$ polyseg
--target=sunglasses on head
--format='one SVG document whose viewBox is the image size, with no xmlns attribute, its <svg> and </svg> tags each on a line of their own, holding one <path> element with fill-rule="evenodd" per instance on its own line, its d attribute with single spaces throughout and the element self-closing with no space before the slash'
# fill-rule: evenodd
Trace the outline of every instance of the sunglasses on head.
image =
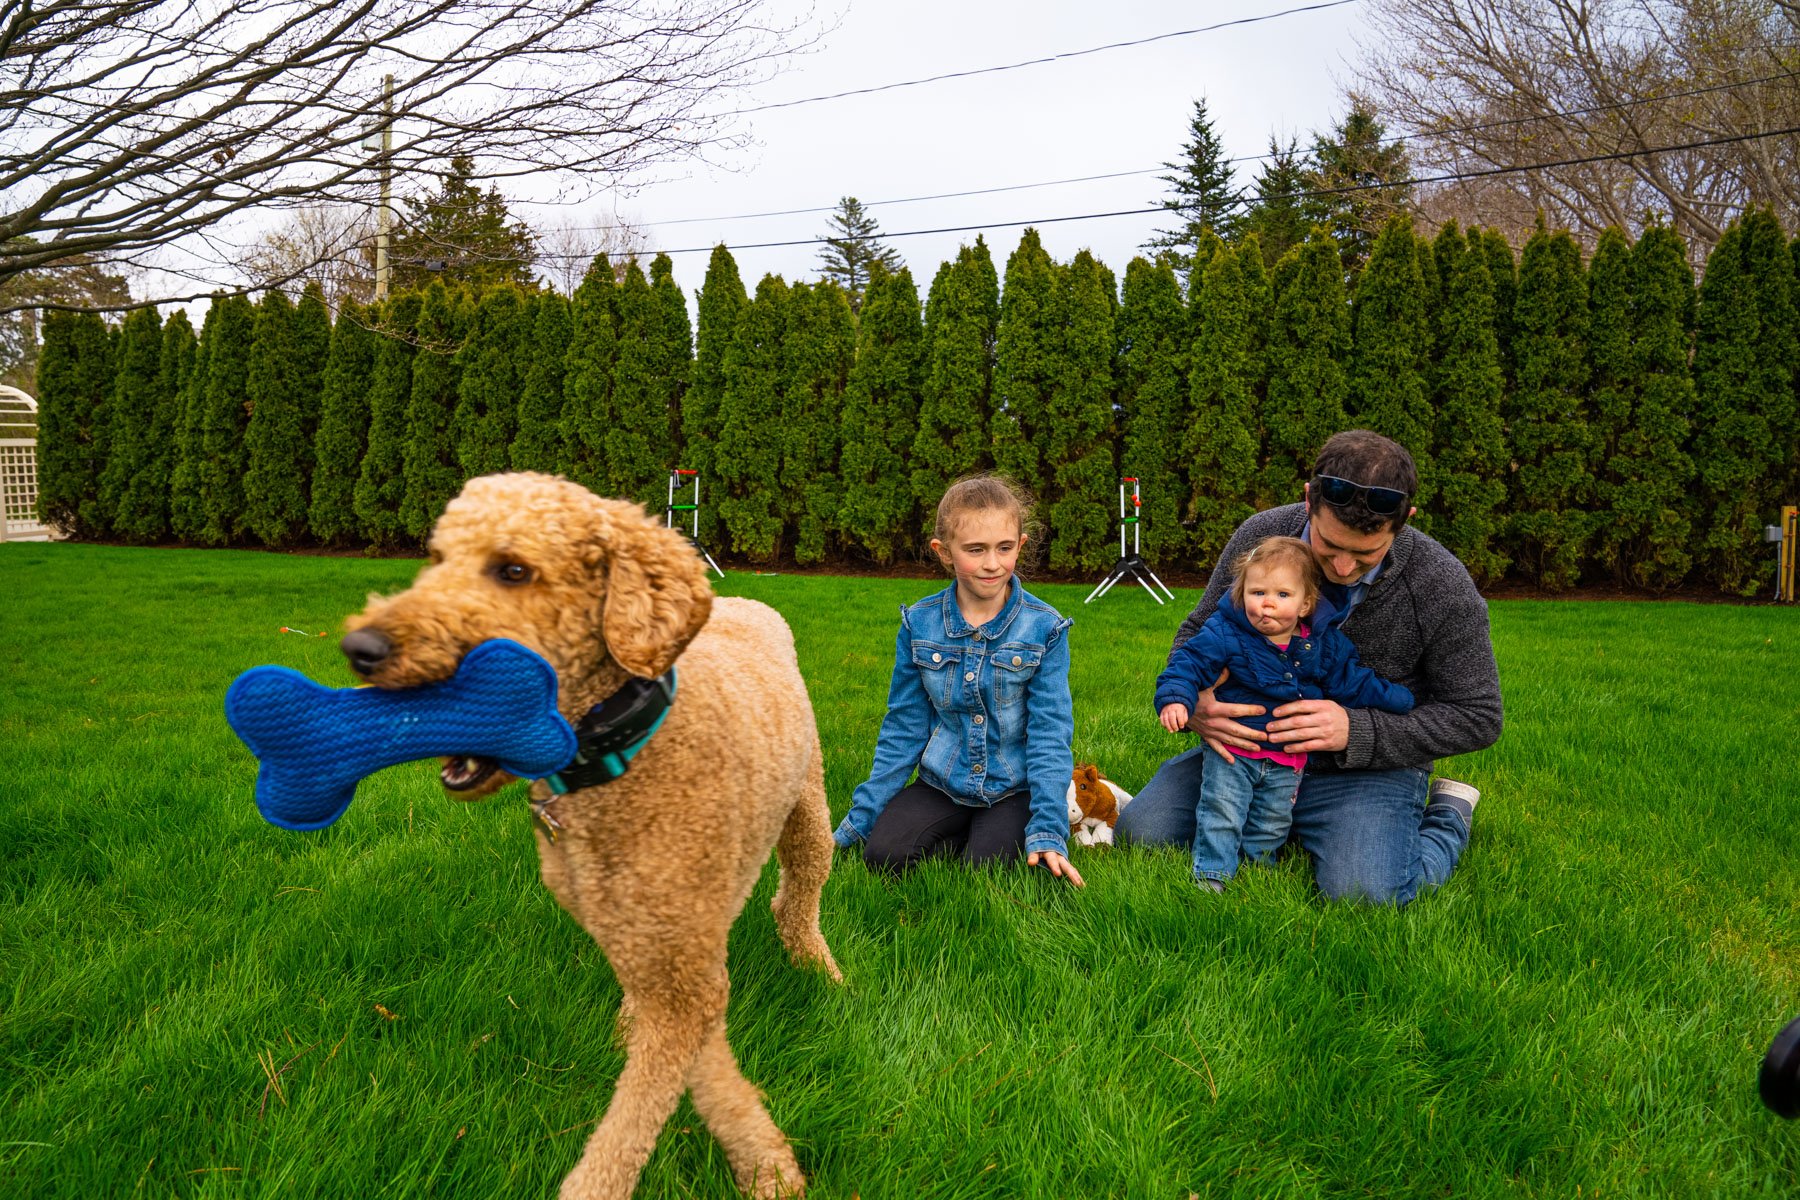
<svg viewBox="0 0 1800 1200">
<path fill-rule="evenodd" d="M 1340 508 L 1348 506 L 1360 497 L 1370 512 L 1382 516 L 1390 516 L 1399 512 L 1407 501 L 1409 493 L 1395 489 L 1365 486 L 1350 480 L 1326 475 L 1316 475 L 1312 482 L 1318 495 L 1331 506 Z"/>
</svg>

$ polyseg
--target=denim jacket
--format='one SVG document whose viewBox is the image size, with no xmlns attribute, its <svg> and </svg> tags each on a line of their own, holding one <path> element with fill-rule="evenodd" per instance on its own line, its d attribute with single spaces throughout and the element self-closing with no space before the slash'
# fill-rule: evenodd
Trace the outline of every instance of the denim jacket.
<svg viewBox="0 0 1800 1200">
<path fill-rule="evenodd" d="M 1030 815 L 1026 830 L 1026 853 L 1049 851 L 1065 854 L 1068 825 L 1066 794 L 1072 772 L 1073 721 L 1069 679 L 1068 619 L 1024 591 L 1015 575 L 1002 612 L 980 627 L 969 626 L 956 603 L 955 585 L 902 610 L 895 665 L 871 774 L 855 791 L 850 810 L 834 834 L 839 847 L 865 840 L 888 801 L 907 784 L 916 768 L 920 781 L 944 792 L 959 804 L 985 808 L 1009 793 L 1029 789 Z"/>
</svg>

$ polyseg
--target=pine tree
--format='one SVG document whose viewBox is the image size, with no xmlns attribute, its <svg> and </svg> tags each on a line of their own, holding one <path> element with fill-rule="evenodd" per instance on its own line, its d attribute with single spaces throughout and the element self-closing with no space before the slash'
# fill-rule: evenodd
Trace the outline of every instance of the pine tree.
<svg viewBox="0 0 1800 1200">
<path fill-rule="evenodd" d="M 403 201 L 406 211 L 394 243 L 394 288 L 405 290 L 421 289 L 435 279 L 453 288 L 462 283 L 482 288 L 504 281 L 528 287 L 532 281 L 532 265 L 537 255 L 536 240 L 528 224 L 514 220 L 497 186 L 483 192 L 473 184 L 475 160 L 461 156 L 452 159 L 435 193 Z"/>
<path fill-rule="evenodd" d="M 1433 532 L 1479 582 L 1498 580 L 1505 573 L 1507 558 L 1498 550 L 1503 516 L 1507 447 L 1501 414 L 1503 382 L 1494 327 L 1494 291 L 1479 233 L 1472 230 L 1466 239 L 1451 222 L 1438 236 L 1434 249 L 1443 284 L 1444 302 L 1438 313 L 1438 358 L 1437 369 L 1438 425 L 1434 460 L 1441 503 Z"/>
<path fill-rule="evenodd" d="M 1168 252 L 1179 275 L 1185 276 L 1191 271 L 1204 269 L 1204 261 L 1197 261 L 1197 251 L 1203 230 L 1228 239 L 1236 235 L 1241 202 L 1234 184 L 1232 168 L 1203 98 L 1196 99 L 1188 128 L 1188 141 L 1183 145 L 1181 160 L 1162 164 L 1171 174 L 1158 177 L 1174 193 L 1158 202 L 1161 208 L 1175 215 L 1178 224 L 1172 229 L 1160 231 L 1143 245 L 1145 250 Z"/>
<path fill-rule="evenodd" d="M 161 514 L 162 495 L 148 497 L 148 511 L 129 512 L 124 503 L 134 478 L 149 469 L 157 450 L 152 441 L 152 427 L 165 403 L 159 392 L 162 331 L 160 316 L 153 307 L 131 311 L 122 325 L 116 371 L 109 400 L 109 454 L 98 481 L 95 505 L 83 510 L 84 523 L 131 541 L 154 541 L 165 521 Z"/>
<path fill-rule="evenodd" d="M 1549 232 L 1541 223 L 1522 254 L 1514 326 L 1516 384 L 1504 413 L 1515 470 L 1507 488 L 1510 494 L 1509 544 L 1514 559 L 1532 581 L 1552 591 L 1575 585 L 1594 527 L 1592 482 L 1597 450 L 1586 399 L 1587 284 L 1578 247 L 1567 231 Z"/>
<path fill-rule="evenodd" d="M 1782 502 L 1793 462 L 1796 363 L 1800 358 L 1794 299 L 1794 266 L 1787 243 L 1772 212 L 1758 209 L 1733 222 L 1710 255 L 1698 296 L 1693 372 L 1698 404 L 1693 447 L 1700 492 L 1696 509 L 1705 515 L 1701 544 L 1710 578 L 1723 590 L 1750 596 L 1767 583 L 1768 556 L 1761 542 L 1761 528 Z"/>
<path fill-rule="evenodd" d="M 603 253 L 594 259 L 571 301 L 572 332 L 566 359 L 562 429 L 569 456 L 570 479 L 604 496 L 611 493 L 611 474 L 607 466 L 605 440 L 614 417 L 611 392 L 617 355 L 618 287 L 609 257 Z"/>
<path fill-rule="evenodd" d="M 1268 157 L 1254 184 L 1255 196 L 1240 226 L 1241 233 L 1256 234 L 1262 247 L 1266 265 L 1272 270 L 1293 248 L 1302 244 L 1308 236 L 1309 225 L 1299 194 L 1305 190 L 1305 169 L 1296 141 L 1283 146 L 1272 137 Z"/>
<path fill-rule="evenodd" d="M 1062 269 L 1043 248 L 1036 230 L 1028 228 L 1008 261 L 1001 301 L 992 390 L 991 443 L 995 467 L 1045 503 L 1049 500 L 1049 471 L 1044 455 L 1051 432 L 1050 396 L 1061 375 L 1066 313 L 1062 294 L 1066 286 Z"/>
<path fill-rule="evenodd" d="M 1329 437 L 1349 426 L 1345 410 L 1348 389 L 1346 366 L 1351 356 L 1350 318 L 1338 248 L 1323 227 L 1314 227 L 1311 236 L 1278 263 L 1272 281 L 1272 313 L 1268 343 L 1268 384 L 1263 416 L 1266 435 L 1266 463 L 1258 491 L 1259 505 L 1294 503 L 1301 497 L 1318 452 Z"/>
<path fill-rule="evenodd" d="M 413 363 L 417 350 L 417 327 L 423 298 L 419 292 L 404 292 L 390 298 L 382 307 L 373 327 L 376 335 L 374 365 L 369 387 L 369 435 L 354 494 L 355 508 L 361 532 L 374 546 L 398 545 L 407 536 L 400 512 L 406 489 L 405 468 L 407 437 L 407 412 L 411 397 Z"/>
<path fill-rule="evenodd" d="M 883 566 L 893 561 L 917 523 L 907 463 L 917 422 L 924 377 L 924 334 L 918 294 L 910 272 L 904 268 L 893 276 L 877 269 L 870 283 L 858 324 L 856 356 L 846 386 L 840 431 L 842 446 L 840 465 L 843 493 L 837 521 L 846 539 Z"/>
<path fill-rule="evenodd" d="M 314 442 L 314 467 L 308 516 L 312 535 L 324 544 L 339 544 L 353 537 L 360 529 L 353 499 L 369 435 L 371 386 L 376 366 L 377 340 L 368 311 L 354 302 L 343 304 L 333 330 L 321 385 L 321 415 Z"/>
<path fill-rule="evenodd" d="M 210 348 L 217 343 L 216 325 L 221 308 L 215 303 L 209 306 L 178 400 L 179 417 L 170 483 L 170 528 L 174 537 L 184 543 L 199 542 L 205 523 L 201 478 L 205 411 L 205 395 L 208 381 Z"/>
<path fill-rule="evenodd" d="M 517 288 L 506 284 L 486 291 L 477 303 L 473 325 L 456 355 L 459 378 L 449 437 L 463 479 L 508 470 L 510 448 L 517 431 L 517 403 L 523 386 L 520 372 L 530 328 L 525 300 Z"/>
<path fill-rule="evenodd" d="M 412 386 L 406 410 L 404 456 L 405 488 L 400 507 L 401 524 L 408 538 L 422 543 L 443 509 L 459 488 L 463 478 L 450 439 L 450 419 L 458 397 L 460 373 L 456 355 L 466 332 L 470 307 L 466 295 L 453 296 L 441 283 L 433 282 L 424 293 L 416 328 L 417 349 L 412 364 Z"/>
<path fill-rule="evenodd" d="M 235 296 L 216 299 L 212 303 L 221 310 L 217 324 L 207 323 L 216 333 L 216 342 L 206 351 L 207 377 L 203 402 L 199 479 L 203 522 L 197 540 L 208 545 L 226 545 L 242 535 L 245 506 L 244 478 L 246 466 L 245 433 L 249 416 L 248 379 L 258 311 L 247 297 Z"/>
<path fill-rule="evenodd" d="M 666 254 L 658 254 L 651 264 L 650 284 L 658 306 L 658 318 L 652 328 L 654 378 L 662 391 L 660 402 L 670 415 L 670 438 L 669 461 L 664 464 L 665 474 L 682 456 L 683 421 L 687 395 L 693 373 L 694 347 L 692 326 L 685 297 L 674 277 L 672 259 Z M 666 503 L 666 489 L 661 495 Z"/>
<path fill-rule="evenodd" d="M 114 372 L 105 323 L 97 314 L 48 310 L 44 315 L 38 373 L 38 511 L 43 522 L 69 535 L 93 536 L 80 522 L 80 507 L 96 493 L 102 463 L 96 462 L 96 427 L 105 421 Z"/>
<path fill-rule="evenodd" d="M 1412 188 L 1403 181 L 1409 178 L 1411 167 L 1404 143 L 1387 139 L 1385 128 L 1371 107 L 1357 99 L 1343 120 L 1328 133 L 1316 134 L 1303 184 L 1311 194 L 1303 204 L 1303 214 L 1309 223 L 1326 225 L 1339 247 L 1344 268 L 1354 279 L 1374 253 L 1379 236 L 1408 208 Z"/>
<path fill-rule="evenodd" d="M 703 492 L 698 534 L 703 545 L 716 545 L 721 527 L 716 508 L 710 501 L 718 492 L 711 490 L 716 480 L 715 449 L 723 427 L 720 407 L 725 385 L 724 364 L 734 338 L 737 319 L 749 302 L 734 259 L 723 244 L 714 248 L 697 302 L 696 348 L 690 384 L 685 394 L 681 414 L 682 466 L 699 471 Z"/>
<path fill-rule="evenodd" d="M 714 450 L 714 473 L 718 482 L 719 514 L 736 552 L 758 563 L 775 561 L 784 523 L 780 503 L 781 439 L 775 435 L 785 407 L 780 387 L 785 379 L 784 347 L 789 319 L 789 288 L 779 276 L 765 275 L 753 299 L 738 316 L 724 364 L 724 387 L 718 417 L 719 431 Z"/>
<path fill-rule="evenodd" d="M 1114 363 L 1118 301 L 1115 276 L 1084 249 L 1057 275 L 1060 334 L 1055 356 L 1056 370 L 1048 400 L 1043 444 L 1045 472 L 1049 480 L 1050 564 L 1053 570 L 1102 569 L 1115 561 L 1111 540 L 1118 475 L 1114 455 Z"/>
<path fill-rule="evenodd" d="M 527 357 L 523 367 L 523 382 L 518 405 L 518 428 L 510 450 L 510 464 L 514 470 L 564 474 L 570 470 L 561 424 L 564 401 L 565 362 L 573 330 L 568 299 L 553 291 L 537 296 L 532 307 L 531 341 L 521 348 Z"/>
<path fill-rule="evenodd" d="M 1217 252 L 1205 271 L 1194 311 L 1195 337 L 1190 368 L 1190 411 L 1183 447 L 1189 466 L 1193 495 L 1195 559 L 1202 564 L 1216 564 L 1237 525 L 1256 511 L 1253 504 L 1260 460 L 1260 413 L 1265 369 L 1259 336 L 1267 321 L 1268 297 L 1259 246 L 1251 238 L 1238 249 Z"/>
<path fill-rule="evenodd" d="M 818 255 L 822 279 L 836 284 L 847 296 L 853 312 L 859 312 L 876 266 L 891 274 L 902 268 L 903 262 L 897 250 L 880 242 L 879 224 L 855 197 L 845 195 L 830 220 L 831 230 L 821 239 L 825 245 Z"/>
<path fill-rule="evenodd" d="M 1405 217 L 1395 217 L 1376 239 L 1354 293 L 1352 305 L 1352 348 L 1347 407 L 1349 422 L 1394 439 L 1410 452 L 1419 471 L 1420 487 L 1412 502 L 1423 511 L 1436 490 L 1430 455 L 1434 417 L 1430 407 L 1426 372 L 1431 341 L 1424 283 L 1413 233 Z"/>
<path fill-rule="evenodd" d="M 1153 264 L 1139 256 L 1128 264 L 1118 322 L 1118 399 L 1121 427 L 1121 473 L 1138 479 L 1141 498 L 1139 542 L 1143 555 L 1152 563 L 1173 563 L 1182 556 L 1187 535 L 1180 521 L 1182 503 L 1189 490 L 1181 448 L 1184 436 L 1188 392 L 1186 368 L 1188 317 L 1172 264 L 1166 258 Z"/>
<path fill-rule="evenodd" d="M 781 507 L 794 531 L 794 559 L 802 565 L 817 562 L 827 553 L 829 537 L 836 527 L 839 496 L 839 426 L 847 380 L 856 352 L 856 320 L 842 291 L 829 281 L 811 287 L 796 285 L 789 294 L 789 318 L 783 349 L 785 376 L 782 393 L 780 485 L 782 493 Z"/>
<path fill-rule="evenodd" d="M 999 281 L 985 241 L 978 237 L 973 247 L 961 247 L 956 260 L 941 267 L 929 292 L 925 318 L 926 384 L 911 456 L 913 494 L 927 529 L 935 519 L 936 506 L 952 481 L 988 463 L 990 394 L 999 314 Z"/>
<path fill-rule="evenodd" d="M 666 482 L 674 457 L 674 414 L 666 357 L 658 342 L 665 315 L 662 304 L 636 262 L 632 261 L 617 297 L 617 344 L 610 395 L 612 416 L 603 438 L 608 495 L 632 499 L 658 510 L 666 500 Z"/>
</svg>

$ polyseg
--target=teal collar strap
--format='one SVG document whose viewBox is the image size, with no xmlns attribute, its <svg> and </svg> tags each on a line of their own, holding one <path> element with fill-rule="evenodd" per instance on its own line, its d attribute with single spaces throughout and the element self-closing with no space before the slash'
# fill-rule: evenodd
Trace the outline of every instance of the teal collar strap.
<svg viewBox="0 0 1800 1200">
<path fill-rule="evenodd" d="M 614 781 L 628 772 L 630 762 L 663 724 L 676 695 L 676 673 L 674 668 L 654 679 L 632 678 L 623 688 L 589 711 L 576 727 L 578 746 L 574 760 L 559 772 L 545 777 L 545 782 L 557 796 Z"/>
</svg>

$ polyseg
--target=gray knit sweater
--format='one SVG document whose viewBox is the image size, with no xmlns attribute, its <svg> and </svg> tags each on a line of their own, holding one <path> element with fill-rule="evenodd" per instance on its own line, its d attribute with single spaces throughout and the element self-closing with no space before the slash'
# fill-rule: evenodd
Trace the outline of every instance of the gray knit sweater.
<svg viewBox="0 0 1800 1200">
<path fill-rule="evenodd" d="M 1370 709 L 1350 709 L 1348 745 L 1341 753 L 1311 755 L 1309 766 L 1383 770 L 1410 766 L 1428 770 L 1435 758 L 1476 751 L 1495 743 L 1501 732 L 1504 711 L 1489 632 L 1487 607 L 1463 565 L 1442 545 L 1408 525 L 1396 536 L 1380 574 L 1342 626 L 1364 663 L 1379 674 L 1412 690 L 1419 702 L 1409 713 L 1399 715 Z M 1229 542 L 1202 598 L 1176 632 L 1175 648 L 1195 634 L 1216 607 L 1230 584 L 1229 564 L 1264 537 L 1298 536 L 1308 520 L 1304 504 L 1296 504 L 1262 512 L 1243 522 Z"/>
</svg>

